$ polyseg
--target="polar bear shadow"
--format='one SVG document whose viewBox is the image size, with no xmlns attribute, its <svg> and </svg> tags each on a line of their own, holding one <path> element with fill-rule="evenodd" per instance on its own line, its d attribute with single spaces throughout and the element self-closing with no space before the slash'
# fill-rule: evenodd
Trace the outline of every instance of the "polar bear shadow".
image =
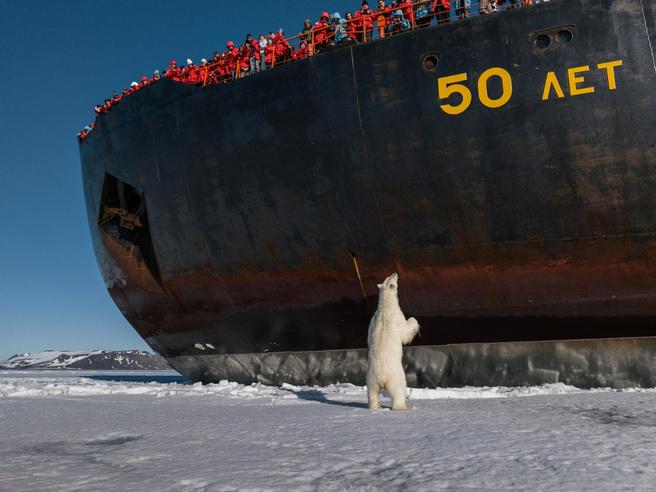
<svg viewBox="0 0 656 492">
<path fill-rule="evenodd" d="M 310 389 L 304 389 L 300 390 L 294 389 L 287 389 L 292 393 L 296 395 L 299 399 L 333 405 L 347 407 L 364 409 L 368 409 L 368 404 L 361 402 L 347 402 L 336 400 L 329 400 L 320 390 Z"/>
</svg>

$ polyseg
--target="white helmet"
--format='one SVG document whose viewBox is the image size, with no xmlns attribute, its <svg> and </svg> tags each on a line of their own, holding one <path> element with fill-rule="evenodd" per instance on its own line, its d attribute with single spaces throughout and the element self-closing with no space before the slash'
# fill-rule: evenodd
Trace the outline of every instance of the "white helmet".
<svg viewBox="0 0 656 492">
<path fill-rule="evenodd" d="M 187 65 L 193 65 L 193 61 L 192 60 L 188 58 L 187 61 Z"/>
</svg>

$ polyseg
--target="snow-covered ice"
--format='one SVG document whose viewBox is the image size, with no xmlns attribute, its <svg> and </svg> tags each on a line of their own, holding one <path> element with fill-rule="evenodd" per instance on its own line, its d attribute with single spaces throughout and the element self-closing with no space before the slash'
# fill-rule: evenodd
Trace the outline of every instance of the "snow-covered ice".
<svg viewBox="0 0 656 492">
<path fill-rule="evenodd" d="M 76 372 L 68 378 L 59 373 L 8 372 L 0 372 L 0 490 L 181 490 L 399 488 L 432 489 L 618 490 L 623 489 L 653 490 L 656 479 L 656 390 L 581 390 L 563 385 L 522 388 L 411 389 L 408 396 L 413 411 L 367 411 L 365 388 L 344 384 L 320 388 L 285 386 L 280 388 L 224 382 L 208 386 L 180 384 L 137 382 L 125 375 Z"/>
</svg>

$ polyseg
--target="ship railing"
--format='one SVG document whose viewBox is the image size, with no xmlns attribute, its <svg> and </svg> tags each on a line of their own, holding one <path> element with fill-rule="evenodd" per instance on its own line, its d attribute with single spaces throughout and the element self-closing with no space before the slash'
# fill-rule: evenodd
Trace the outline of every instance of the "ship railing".
<svg viewBox="0 0 656 492">
<path fill-rule="evenodd" d="M 371 19 L 372 29 L 358 28 L 363 17 L 347 20 L 342 24 L 346 26 L 348 36 L 352 44 L 360 44 L 432 26 L 435 21 L 437 25 L 457 22 L 483 14 L 484 6 L 492 5 L 492 2 L 476 0 L 450 0 L 450 10 L 433 12 L 434 0 L 424 0 L 412 4 L 413 16 L 407 20 L 410 24 L 409 29 L 396 33 L 387 33 L 385 29 L 390 22 L 393 12 L 404 8 L 390 9 L 383 13 L 372 10 Z M 310 30 L 285 39 L 283 54 L 279 56 L 274 50 L 270 63 L 266 63 L 265 71 L 305 58 L 312 57 L 324 51 L 342 45 L 334 43 L 336 24 L 329 23 L 326 27 Z M 221 70 L 223 62 L 209 63 L 194 68 L 193 76 L 182 74 L 172 79 L 178 82 L 204 86 L 229 82 L 252 74 L 247 70 L 242 69 L 242 62 L 245 54 L 241 54 L 235 68 L 228 72 Z M 493 15 L 515 8 L 526 7 L 550 0 L 505 0 L 502 5 L 494 4 L 496 8 L 486 13 Z M 423 7 L 428 9 L 428 15 L 420 17 L 413 15 Z M 323 30 L 328 41 L 320 45 L 317 41 L 323 36 L 317 36 Z M 79 135 L 81 141 L 88 135 L 89 131 L 83 130 Z M 307 53 L 300 50 L 302 43 L 306 43 Z"/>
<path fill-rule="evenodd" d="M 401 8 L 389 9 L 383 13 L 374 11 L 369 15 L 372 28 L 368 29 L 358 27 L 363 21 L 363 17 L 346 20 L 343 24 L 347 26 L 347 33 L 354 34 L 356 43 L 360 44 L 432 26 L 434 19 L 437 25 L 452 23 L 485 14 L 497 14 L 511 9 L 527 7 L 544 0 L 517 0 L 513 3 L 507 0 L 501 5 L 496 4 L 494 10 L 484 10 L 485 6 L 492 5 L 491 1 L 485 2 L 462 0 L 450 0 L 451 8 L 447 10 L 433 12 L 434 0 L 425 0 L 411 4 L 413 14 L 409 20 L 404 14 L 404 18 L 410 25 L 410 29 L 396 33 L 387 33 L 385 28 L 391 24 L 392 14 L 397 10 L 405 10 Z M 308 57 L 319 53 L 322 47 L 316 43 L 317 35 L 321 31 L 327 31 L 326 36 L 329 44 L 336 34 L 334 30 L 336 24 L 328 24 L 326 27 L 315 29 L 287 38 L 288 43 L 297 50 L 305 40 L 308 44 Z M 428 9 L 428 14 L 417 18 L 416 13 L 423 8 Z M 348 29 L 351 25 L 356 27 Z"/>
<path fill-rule="evenodd" d="M 404 18 L 410 25 L 409 29 L 395 33 L 387 33 L 387 27 L 392 23 L 392 15 L 395 11 L 404 9 L 389 9 L 384 12 L 377 12 L 373 10 L 368 23 L 370 28 L 363 27 L 364 19 L 360 17 L 346 20 L 341 24 L 347 30 L 347 37 L 342 43 L 360 44 L 401 34 L 412 31 L 429 27 L 436 23 L 437 25 L 457 22 L 483 14 L 495 15 L 507 10 L 531 6 L 537 0 L 507 0 L 501 5 L 495 5 L 494 10 L 486 10 L 492 6 L 492 2 L 484 2 L 460 0 L 451 0 L 451 9 L 433 12 L 434 0 L 412 3 L 413 14 L 409 20 L 404 14 Z M 328 23 L 326 27 L 313 29 L 285 39 L 283 55 L 273 53 L 269 63 L 264 62 L 267 70 L 299 60 L 314 56 L 325 50 L 335 48 L 336 24 Z M 241 57 L 235 68 L 228 74 L 218 75 L 219 63 L 211 63 L 201 67 L 200 84 L 207 85 L 226 82 L 252 74 L 249 70 L 243 69 Z M 419 17 L 415 14 L 423 9 L 428 9 L 428 14 Z M 318 42 L 323 38 L 325 42 Z M 197 80 L 191 83 L 199 83 Z"/>
<path fill-rule="evenodd" d="M 313 29 L 279 41 L 284 46 L 276 53 L 275 45 L 269 63 L 265 60 L 260 62 L 265 64 L 265 71 L 302 59 L 308 58 L 344 43 L 360 44 L 401 34 L 412 31 L 429 27 L 436 23 L 437 25 L 457 22 L 486 13 L 490 15 L 495 15 L 507 10 L 529 6 L 541 0 L 509 0 L 505 0 L 502 5 L 495 5 L 494 11 L 487 10 L 487 6 L 491 6 L 492 2 L 483 1 L 451 0 L 449 9 L 433 12 L 434 0 L 426 0 L 412 4 L 413 15 L 408 19 L 404 14 L 404 18 L 410 25 L 409 29 L 395 33 L 388 33 L 386 29 L 392 22 L 392 14 L 397 10 L 406 10 L 410 7 L 389 9 L 384 12 L 377 12 L 373 10 L 368 23 L 370 28 L 360 27 L 364 22 L 363 16 L 347 20 L 342 23 L 347 32 L 347 37 L 339 43 L 335 43 L 335 24 L 329 23 L 325 27 Z M 241 53 L 240 47 L 240 55 L 231 69 L 226 70 L 225 62 L 212 62 L 196 68 L 199 70 L 194 77 L 181 76 L 175 79 L 181 82 L 206 86 L 225 82 L 251 75 L 250 68 L 243 68 L 244 60 L 249 53 Z M 423 9 L 428 9 L 428 14 L 420 17 L 415 14 Z"/>
</svg>

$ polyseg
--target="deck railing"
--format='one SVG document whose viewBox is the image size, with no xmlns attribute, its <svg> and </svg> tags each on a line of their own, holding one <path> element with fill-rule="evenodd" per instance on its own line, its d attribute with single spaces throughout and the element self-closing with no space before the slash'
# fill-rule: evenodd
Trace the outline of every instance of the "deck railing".
<svg viewBox="0 0 656 492">
<path fill-rule="evenodd" d="M 360 44 L 432 26 L 461 21 L 479 15 L 494 15 L 511 9 L 531 6 L 536 0 L 508 0 L 502 5 L 498 5 L 492 10 L 494 3 L 486 0 L 478 1 L 452 0 L 448 10 L 444 8 L 433 11 L 434 0 L 426 0 L 404 7 L 378 12 L 373 10 L 367 19 L 361 16 L 340 23 L 348 36 L 336 43 L 337 28 L 340 24 L 328 23 L 325 27 L 317 28 L 274 42 L 272 52 L 268 53 L 269 62 L 260 60 L 256 65 L 258 69 L 251 71 L 250 58 L 259 56 L 252 53 L 242 53 L 243 46 L 239 48 L 237 59 L 224 60 L 193 67 L 192 69 L 182 68 L 184 73 L 174 79 L 184 83 L 207 85 L 227 82 L 250 75 L 275 68 L 295 61 L 311 57 L 339 46 Z M 396 10 L 412 12 L 411 16 L 404 15 L 404 20 L 409 23 L 409 28 L 396 32 L 387 32 L 387 28 L 392 22 L 392 16 Z M 419 17 L 415 14 L 427 9 L 427 14 Z M 226 63 L 229 67 L 226 73 Z M 283 47 L 278 47 L 279 42 Z"/>
<path fill-rule="evenodd" d="M 265 60 L 252 64 L 255 70 L 251 71 L 250 58 L 259 56 L 250 50 L 246 51 L 244 46 L 238 47 L 239 54 L 227 58 L 225 54 L 217 61 L 195 66 L 179 68 L 180 73 L 170 78 L 179 82 L 203 86 L 225 83 L 256 73 L 269 70 L 299 60 L 312 57 L 340 46 L 355 45 L 369 42 L 436 25 L 462 21 L 472 16 L 485 15 L 494 15 L 507 10 L 529 6 L 550 0 L 505 0 L 501 6 L 489 0 L 447 0 L 437 3 L 433 0 L 424 0 L 413 3 L 409 1 L 393 9 L 389 8 L 384 11 L 373 10 L 366 16 L 355 17 L 336 24 L 330 18 L 325 27 L 313 28 L 288 38 L 281 35 L 273 43 L 259 52 L 260 59 L 264 50 Z M 392 18 L 397 10 L 402 10 L 404 20 L 408 23 L 407 28 L 396 32 L 388 32 L 388 28 L 393 22 Z M 110 101 L 109 106 L 102 106 L 100 113 L 108 111 L 124 97 L 159 79 L 158 77 L 129 90 L 127 94 Z M 77 135 L 83 141 L 95 126 L 91 124 Z M 335 41 L 338 28 L 345 31 L 346 37 L 338 42 Z M 444 3 L 449 4 L 449 8 L 444 7 Z M 427 13 L 420 16 L 421 11 Z"/>
</svg>

